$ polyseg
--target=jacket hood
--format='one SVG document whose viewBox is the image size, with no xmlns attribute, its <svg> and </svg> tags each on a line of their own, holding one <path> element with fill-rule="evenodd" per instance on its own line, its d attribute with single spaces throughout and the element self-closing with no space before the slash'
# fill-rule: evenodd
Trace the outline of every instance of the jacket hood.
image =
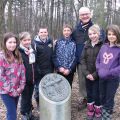
<svg viewBox="0 0 120 120">
<path fill-rule="evenodd" d="M 112 48 L 117 48 L 115 47 L 120 48 L 120 44 L 115 44 L 117 45 L 112 46 Z M 104 44 L 108 46 L 106 47 L 110 47 L 110 46 L 108 41 L 107 43 Z"/>
<path fill-rule="evenodd" d="M 34 38 L 35 41 L 39 43 L 44 43 L 39 37 L 37 34 Z M 45 43 L 50 43 L 51 41 L 51 39 L 49 37 L 47 38 Z"/>
<path fill-rule="evenodd" d="M 85 45 L 85 48 L 92 47 L 91 40 L 88 40 Z M 95 45 L 102 45 L 103 43 L 103 42 L 99 40 L 99 42 Z"/>
</svg>

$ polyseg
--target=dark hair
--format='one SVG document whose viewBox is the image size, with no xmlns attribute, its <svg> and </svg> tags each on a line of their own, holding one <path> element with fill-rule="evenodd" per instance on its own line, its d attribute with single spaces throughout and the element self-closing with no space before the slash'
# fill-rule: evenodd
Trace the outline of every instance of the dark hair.
<svg viewBox="0 0 120 120">
<path fill-rule="evenodd" d="M 117 39 L 116 43 L 114 44 L 120 44 L 120 30 L 119 26 L 115 25 L 109 25 L 106 30 L 106 34 L 108 34 L 108 31 L 111 31 L 116 35 Z M 108 37 L 107 40 L 108 42 Z"/>
<path fill-rule="evenodd" d="M 16 45 L 17 43 L 16 48 L 13 52 L 13 56 L 14 54 L 15 60 L 16 58 L 18 62 L 21 63 L 22 63 L 22 60 L 21 55 L 18 49 L 19 41 L 15 34 L 14 34 L 10 32 L 6 33 L 5 32 L 2 44 L 2 48 L 5 54 L 5 56 L 9 63 L 12 63 L 13 61 L 12 57 L 11 56 L 9 53 L 9 52 L 6 46 L 6 43 L 9 38 L 15 38 L 16 40 Z"/>
<path fill-rule="evenodd" d="M 41 26 L 38 31 L 39 33 L 40 29 L 47 29 L 48 32 L 48 27 L 46 26 Z"/>
</svg>

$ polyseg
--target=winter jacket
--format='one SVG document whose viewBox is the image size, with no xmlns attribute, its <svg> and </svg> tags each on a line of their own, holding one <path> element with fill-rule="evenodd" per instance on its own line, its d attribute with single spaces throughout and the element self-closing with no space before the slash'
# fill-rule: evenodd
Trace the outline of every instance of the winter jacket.
<svg viewBox="0 0 120 120">
<path fill-rule="evenodd" d="M 73 40 L 75 40 L 76 44 L 76 53 L 77 63 L 80 63 L 80 59 L 82 51 L 84 47 L 84 43 L 89 39 L 88 34 L 88 30 L 93 24 L 91 21 L 91 19 L 88 23 L 88 24 L 86 28 L 81 27 L 83 26 L 81 20 L 79 23 L 75 28 L 73 31 L 72 36 Z"/>
<path fill-rule="evenodd" d="M 29 64 L 29 58 L 27 54 L 25 53 L 23 49 L 19 47 L 19 50 L 22 56 L 24 67 L 25 65 L 26 71 L 26 75 L 25 73 L 26 79 L 26 84 L 28 84 L 29 85 L 34 83 L 34 73 L 35 75 L 34 70 L 34 64 Z"/>
<path fill-rule="evenodd" d="M 15 97 L 20 95 L 24 88 L 26 80 L 25 77 L 25 68 L 23 64 L 18 64 L 18 62 L 16 61 L 10 64 L 8 62 L 3 51 L 0 51 L 0 94 L 9 94 L 11 96 Z"/>
<path fill-rule="evenodd" d="M 32 45 L 34 46 L 36 53 L 36 61 L 35 65 L 36 73 L 35 72 L 36 77 L 40 75 L 41 74 L 45 74 L 53 72 L 53 64 L 52 60 L 53 50 L 53 43 L 51 39 L 49 38 L 45 41 L 47 42 L 42 42 L 44 41 L 40 40 L 39 36 L 36 36 L 33 41 Z"/>
<path fill-rule="evenodd" d="M 93 47 L 90 40 L 88 41 L 86 42 L 88 43 L 86 43 L 82 53 L 81 60 L 82 71 L 85 77 L 89 74 L 92 74 L 95 80 L 96 79 L 98 78 L 98 74 L 97 73 L 95 64 L 98 53 L 102 45 L 102 42 L 100 41 Z"/>
<path fill-rule="evenodd" d="M 116 46 L 110 47 L 109 43 L 107 43 L 103 45 L 100 50 L 96 60 L 96 66 L 98 73 L 98 74 L 100 78 L 107 79 L 118 78 L 120 74 L 120 47 Z"/>
<path fill-rule="evenodd" d="M 60 39 L 56 42 L 56 43 L 54 51 L 54 55 L 53 59 L 54 65 L 56 68 L 57 69 L 59 69 L 59 67 L 63 67 L 70 70 L 71 71 L 75 70 L 76 63 L 76 59 L 75 55 L 76 51 L 76 45 L 74 41 L 70 38 L 68 39 L 62 38 Z"/>
</svg>

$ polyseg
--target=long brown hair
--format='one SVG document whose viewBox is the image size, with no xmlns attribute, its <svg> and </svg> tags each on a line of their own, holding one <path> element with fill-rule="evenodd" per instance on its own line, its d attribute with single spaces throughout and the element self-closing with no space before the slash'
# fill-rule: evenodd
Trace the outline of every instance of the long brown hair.
<svg viewBox="0 0 120 120">
<path fill-rule="evenodd" d="M 14 59 L 13 58 L 9 51 L 8 50 L 6 46 L 6 43 L 9 38 L 15 38 L 16 40 L 16 48 L 13 52 L 14 57 L 18 62 L 19 63 L 21 64 L 22 62 L 22 58 L 20 53 L 18 49 L 19 41 L 15 34 L 14 34 L 10 32 L 6 33 L 5 32 L 4 37 L 2 43 L 2 48 L 5 54 L 5 56 L 8 62 L 11 63 L 12 63 Z"/>
<path fill-rule="evenodd" d="M 112 31 L 114 33 L 117 38 L 117 40 L 115 44 L 118 45 L 116 44 L 120 44 L 120 30 L 119 26 L 115 25 L 111 24 L 113 25 L 108 26 L 106 32 L 108 35 L 108 31 Z M 108 42 L 108 39 L 107 40 Z"/>
</svg>

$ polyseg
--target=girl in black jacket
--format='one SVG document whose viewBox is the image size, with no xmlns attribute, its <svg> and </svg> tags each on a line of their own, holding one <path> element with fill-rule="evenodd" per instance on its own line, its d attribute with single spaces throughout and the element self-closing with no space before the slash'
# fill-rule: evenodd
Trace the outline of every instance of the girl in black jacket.
<svg viewBox="0 0 120 120">
<path fill-rule="evenodd" d="M 100 33 L 100 29 L 98 25 L 94 25 L 89 28 L 88 33 L 90 40 L 88 41 L 87 42 L 83 50 L 82 56 L 81 58 L 82 72 L 86 79 L 86 84 L 87 98 L 88 102 L 87 100 L 87 120 L 93 120 L 94 116 L 96 120 L 101 119 L 101 110 L 99 94 L 99 80 L 98 75 L 97 73 L 95 64 L 97 55 L 102 45 L 102 43 L 99 39 Z"/>
<path fill-rule="evenodd" d="M 20 43 L 19 50 L 21 53 L 24 65 L 26 69 L 26 85 L 23 92 L 22 91 L 21 100 L 21 108 L 22 120 L 31 120 L 32 118 L 31 119 L 32 115 L 32 98 L 34 87 L 34 70 L 35 56 L 34 51 L 31 45 L 31 38 L 30 33 L 26 32 L 23 32 L 19 34 Z"/>
</svg>

